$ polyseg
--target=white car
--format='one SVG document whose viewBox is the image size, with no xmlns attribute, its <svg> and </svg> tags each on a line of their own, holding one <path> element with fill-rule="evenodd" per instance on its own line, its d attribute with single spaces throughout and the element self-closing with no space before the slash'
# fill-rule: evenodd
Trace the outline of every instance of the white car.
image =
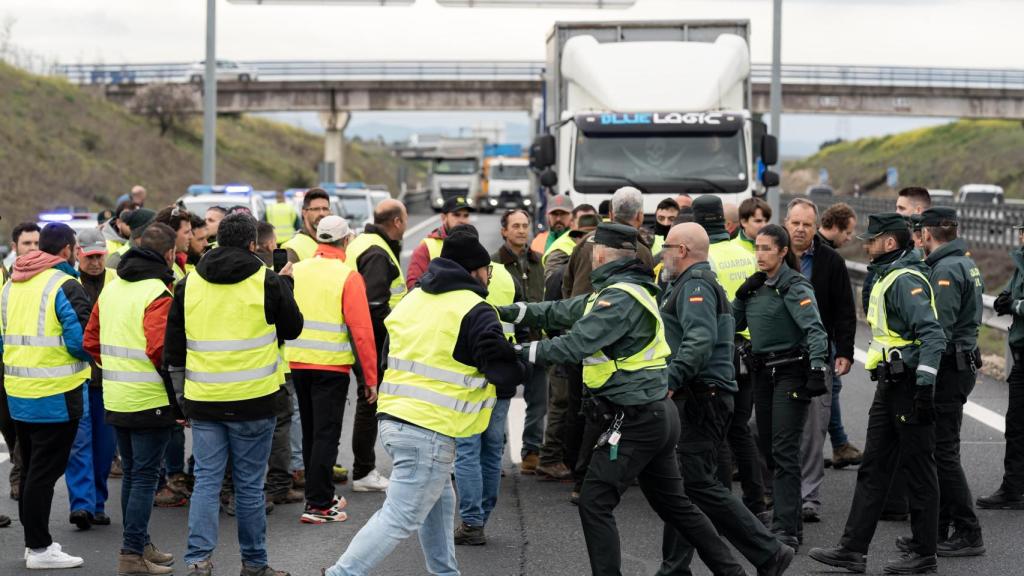
<svg viewBox="0 0 1024 576">
<path fill-rule="evenodd" d="M 266 202 L 259 194 L 251 193 L 230 193 L 212 192 L 197 194 L 187 194 L 179 198 L 176 203 L 182 206 L 188 211 L 201 217 L 205 217 L 206 212 L 211 208 L 218 207 L 228 210 L 236 206 L 242 206 L 248 208 L 253 217 L 260 221 L 265 220 L 266 216 Z"/>
<path fill-rule="evenodd" d="M 216 77 L 217 81 L 234 81 L 243 82 L 256 81 L 258 78 L 258 73 L 256 69 L 233 61 L 219 60 L 216 63 Z M 206 68 L 204 62 L 198 62 L 191 65 L 187 72 L 187 78 L 190 83 L 202 83 L 205 77 Z"/>
</svg>

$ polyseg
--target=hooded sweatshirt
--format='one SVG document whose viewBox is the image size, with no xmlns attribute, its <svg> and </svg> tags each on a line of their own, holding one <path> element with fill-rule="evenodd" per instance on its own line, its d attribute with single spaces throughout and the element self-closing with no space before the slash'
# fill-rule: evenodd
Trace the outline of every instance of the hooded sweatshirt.
<svg viewBox="0 0 1024 576">
<path fill-rule="evenodd" d="M 279 342 L 297 338 L 302 331 L 303 318 L 294 299 L 290 278 L 280 276 L 271 270 L 267 270 L 264 287 L 264 310 L 266 322 L 275 326 Z M 219 284 L 236 284 L 256 273 L 265 265 L 256 255 L 243 248 L 219 246 L 209 252 L 201 259 L 194 272 L 209 282 Z M 182 400 L 182 410 L 189 419 L 225 421 L 242 421 L 269 418 L 275 416 L 275 397 L 280 391 L 266 396 L 243 401 L 225 402 L 209 402 Z M 164 364 L 171 373 L 176 392 L 181 400 L 185 362 L 187 354 L 186 345 L 184 299 L 190 275 L 175 285 L 173 302 L 168 315 L 164 353 Z"/>
</svg>

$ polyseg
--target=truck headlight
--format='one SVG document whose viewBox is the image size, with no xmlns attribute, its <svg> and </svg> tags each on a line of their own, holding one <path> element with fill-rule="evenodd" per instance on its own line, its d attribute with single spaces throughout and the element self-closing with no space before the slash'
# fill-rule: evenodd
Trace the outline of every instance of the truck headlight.
<svg viewBox="0 0 1024 576">
<path fill-rule="evenodd" d="M 438 206 L 442 206 L 444 202 L 444 199 L 440 197 L 439 197 L 435 199 L 434 203 Z"/>
<path fill-rule="evenodd" d="M 496 199 L 491 198 L 491 199 L 488 200 L 488 203 L 492 206 L 496 206 L 498 203 Z"/>
<path fill-rule="evenodd" d="M 523 204 L 526 206 L 528 206 L 532 205 L 532 200 L 528 198 L 523 200 Z"/>
</svg>

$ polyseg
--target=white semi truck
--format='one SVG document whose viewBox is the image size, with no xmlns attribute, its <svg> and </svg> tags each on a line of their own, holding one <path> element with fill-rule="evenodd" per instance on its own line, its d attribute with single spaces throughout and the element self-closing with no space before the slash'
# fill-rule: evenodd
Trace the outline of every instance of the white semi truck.
<svg viewBox="0 0 1024 576">
<path fill-rule="evenodd" d="M 442 138 L 431 152 L 430 197 L 431 207 L 436 211 L 440 211 L 445 201 L 449 198 L 457 196 L 465 197 L 470 206 L 473 206 L 480 193 L 482 164 L 484 145 L 483 139 L 467 138 Z"/>
<path fill-rule="evenodd" d="M 540 183 L 556 194 L 569 194 L 577 205 L 583 201 L 596 206 L 621 186 L 632 185 L 644 191 L 644 212 L 651 216 L 660 200 L 685 192 L 695 196 L 711 192 L 734 204 L 778 184 L 779 175 L 765 168 L 777 162 L 777 142 L 751 114 L 749 23 L 743 19 L 734 21 L 578 22 L 556 23 L 547 40 L 547 62 L 544 80 L 544 124 L 549 132 L 538 137 L 531 148 L 531 166 L 540 172 Z"/>
</svg>

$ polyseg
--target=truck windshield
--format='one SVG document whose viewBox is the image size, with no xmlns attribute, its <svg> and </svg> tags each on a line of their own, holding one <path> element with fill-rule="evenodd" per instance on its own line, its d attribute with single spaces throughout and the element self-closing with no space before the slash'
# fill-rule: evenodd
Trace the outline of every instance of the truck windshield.
<svg viewBox="0 0 1024 576">
<path fill-rule="evenodd" d="M 468 175 L 475 174 L 478 170 L 478 164 L 476 159 L 439 159 L 435 161 L 433 173 L 438 174 L 447 174 Z"/>
<path fill-rule="evenodd" d="M 730 134 L 709 134 L 705 133 L 658 135 L 626 134 L 610 134 L 586 135 L 581 131 L 577 135 L 575 161 L 575 188 L 582 193 L 606 193 L 620 186 L 623 177 L 636 182 L 650 193 L 676 192 L 682 185 L 695 189 L 711 186 L 717 191 L 741 192 L 747 189 L 747 165 L 743 135 L 741 131 Z"/>
<path fill-rule="evenodd" d="M 529 170 L 527 166 L 507 165 L 495 165 L 490 167 L 490 178 L 494 180 L 525 180 L 529 178 Z"/>
<path fill-rule="evenodd" d="M 369 204 L 365 196 L 339 196 L 348 219 L 354 220 L 353 224 L 360 223 L 368 218 L 369 214 Z"/>
</svg>

